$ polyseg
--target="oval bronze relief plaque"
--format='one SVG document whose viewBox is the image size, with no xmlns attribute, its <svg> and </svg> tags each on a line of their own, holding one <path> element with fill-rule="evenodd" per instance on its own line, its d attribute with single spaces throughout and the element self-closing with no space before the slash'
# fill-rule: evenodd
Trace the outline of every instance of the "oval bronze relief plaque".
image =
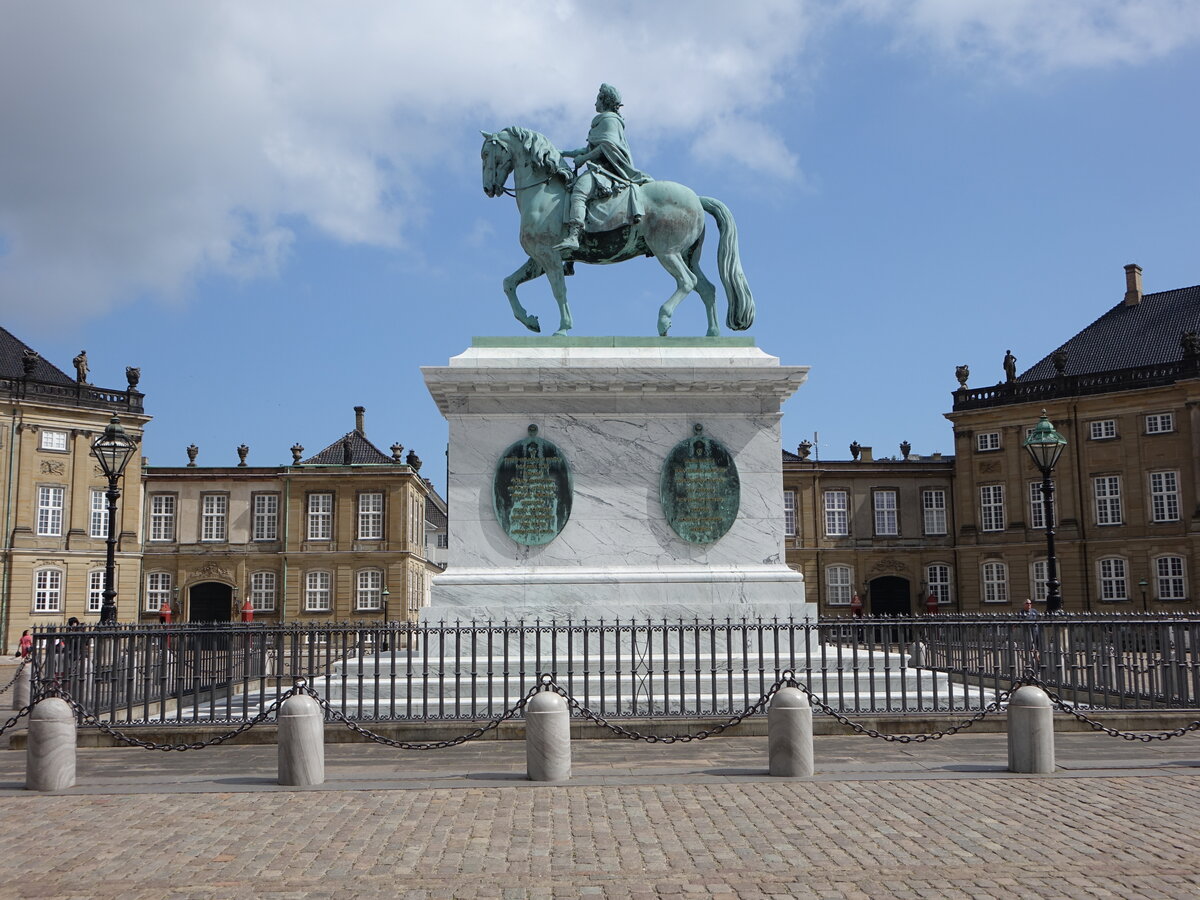
<svg viewBox="0 0 1200 900">
<path fill-rule="evenodd" d="M 702 426 L 696 424 L 693 436 L 681 441 L 672 448 L 663 466 L 660 482 L 660 500 L 665 517 L 676 534 L 685 541 L 697 544 L 714 543 L 726 534 L 736 519 L 740 503 L 740 482 L 733 456 L 722 443 L 704 435 Z"/>
<path fill-rule="evenodd" d="M 530 425 L 528 437 L 509 446 L 504 452 L 497 465 L 493 481 L 493 506 L 498 523 L 511 539 L 522 545 L 535 546 L 547 544 L 559 534 L 570 517 L 572 498 L 572 485 L 569 465 L 560 450 L 552 443 L 537 436 L 537 425 Z"/>
</svg>

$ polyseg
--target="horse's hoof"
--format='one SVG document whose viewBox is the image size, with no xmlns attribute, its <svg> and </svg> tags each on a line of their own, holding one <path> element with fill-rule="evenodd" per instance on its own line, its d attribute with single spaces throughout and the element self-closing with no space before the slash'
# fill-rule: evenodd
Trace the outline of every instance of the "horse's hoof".
<svg viewBox="0 0 1200 900">
<path fill-rule="evenodd" d="M 568 332 L 568 329 L 559 329 L 558 331 L 554 332 L 553 336 L 567 336 Z"/>
<path fill-rule="evenodd" d="M 525 322 L 526 327 L 531 331 L 535 333 L 539 333 L 541 332 L 539 320 L 534 316 Z"/>
<path fill-rule="evenodd" d="M 720 335 L 719 330 L 715 329 L 712 329 L 707 332 L 707 337 L 719 337 Z"/>
</svg>

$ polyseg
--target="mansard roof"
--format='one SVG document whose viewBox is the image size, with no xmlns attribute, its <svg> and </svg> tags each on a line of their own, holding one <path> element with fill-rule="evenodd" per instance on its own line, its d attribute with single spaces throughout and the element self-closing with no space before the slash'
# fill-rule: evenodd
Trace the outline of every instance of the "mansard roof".
<svg viewBox="0 0 1200 900">
<path fill-rule="evenodd" d="M 1059 349 L 1066 352 L 1065 376 L 1084 375 L 1178 362 L 1184 355 L 1181 337 L 1185 332 L 1200 332 L 1200 285 L 1144 295 L 1137 305 L 1118 304 L 1019 376 L 1017 382 L 1033 382 L 1057 377 L 1052 358 Z"/>
<path fill-rule="evenodd" d="M 381 451 L 366 438 L 364 434 L 356 429 L 349 432 L 316 454 L 302 461 L 300 465 L 377 465 L 381 464 L 394 465 L 399 462 Z M 349 458 L 347 459 L 347 443 L 349 447 Z"/>
<path fill-rule="evenodd" d="M 0 378 L 19 378 L 24 377 L 23 359 L 25 351 L 33 349 L 17 338 L 4 328 L 0 326 Z M 67 385 L 74 385 L 76 381 L 43 358 L 39 357 L 31 377 L 37 381 Z"/>
</svg>

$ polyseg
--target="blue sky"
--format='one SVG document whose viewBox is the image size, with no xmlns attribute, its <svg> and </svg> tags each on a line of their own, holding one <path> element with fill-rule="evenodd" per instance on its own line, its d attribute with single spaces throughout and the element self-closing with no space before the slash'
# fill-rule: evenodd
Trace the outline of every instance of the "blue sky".
<svg viewBox="0 0 1200 900">
<path fill-rule="evenodd" d="M 1024 370 L 1122 298 L 1125 262 L 1142 264 L 1148 293 L 1200 283 L 1196 231 L 1200 4 L 1183 0 L 864 0 L 738 4 L 457 3 L 453 8 L 362 1 L 350 7 L 298 3 L 5 3 L 0 9 L 0 321 L 66 371 L 79 348 L 88 349 L 94 383 L 121 388 L 125 365 L 139 365 L 152 421 L 143 446 L 153 465 L 182 465 L 187 444 L 199 444 L 201 464 L 234 465 L 238 443 L 249 444 L 251 464 L 285 463 L 296 440 L 313 453 L 353 426 L 353 405 L 367 406 L 367 435 L 384 449 L 395 440 L 418 451 L 441 486 L 446 429 L 420 378 L 420 365 L 442 365 L 478 335 L 521 335 L 499 284 L 521 261 L 514 201 L 486 199 L 481 188 L 478 132 L 523 123 L 569 148 L 583 143 L 598 83 L 609 80 L 623 91 L 628 135 L 638 167 L 724 201 L 734 212 L 759 317 L 750 335 L 785 363 L 811 365 L 810 380 L 785 407 L 784 446 L 819 433 L 822 458 L 846 458 L 852 439 L 890 456 L 907 439 L 917 454 L 953 451 L 947 412 L 957 363 L 970 364 L 972 387 L 999 381 L 1006 348 Z M 568 283 L 577 335 L 650 335 L 672 282 L 653 260 L 584 268 Z M 672 335 L 703 334 L 702 305 L 692 296 L 677 311 Z M 547 323 L 555 312 L 545 280 L 522 287 L 524 304 Z"/>
</svg>

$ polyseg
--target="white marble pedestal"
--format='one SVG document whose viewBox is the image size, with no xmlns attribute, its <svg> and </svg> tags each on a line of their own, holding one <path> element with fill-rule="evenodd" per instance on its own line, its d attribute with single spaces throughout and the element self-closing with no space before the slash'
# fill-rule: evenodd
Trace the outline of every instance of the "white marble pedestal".
<svg viewBox="0 0 1200 900">
<path fill-rule="evenodd" d="M 787 366 L 755 347 L 751 338 L 478 338 L 446 367 L 423 367 L 425 382 L 449 425 L 449 540 L 447 572 L 433 578 L 431 606 L 422 612 L 427 621 L 574 619 L 813 618 L 816 606 L 806 603 L 802 576 L 784 564 L 780 421 L 782 404 L 806 379 L 807 367 Z M 556 539 L 542 546 L 524 546 L 512 540 L 499 526 L 493 511 L 492 482 L 499 456 L 536 424 L 539 436 L 557 445 L 570 463 L 574 490 L 570 519 Z M 740 479 L 740 509 L 731 530 L 711 545 L 693 545 L 675 535 L 658 501 L 661 470 L 669 451 L 698 425 L 732 452 Z"/>
</svg>

